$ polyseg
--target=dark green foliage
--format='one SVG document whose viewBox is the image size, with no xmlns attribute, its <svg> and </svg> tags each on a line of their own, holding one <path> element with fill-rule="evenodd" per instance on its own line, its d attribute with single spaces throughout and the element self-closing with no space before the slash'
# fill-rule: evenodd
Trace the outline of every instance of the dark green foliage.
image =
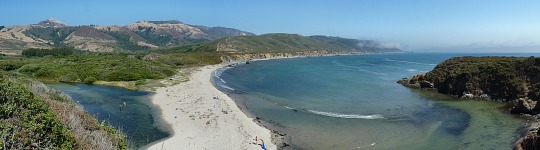
<svg viewBox="0 0 540 150">
<path fill-rule="evenodd" d="M 48 105 L 43 101 L 34 96 L 35 95 L 21 85 L 10 81 L 4 76 L 0 81 L 0 128 L 2 135 L 2 146 L 8 149 L 73 149 L 75 142 L 73 135 L 66 129 L 55 115 L 49 111 Z"/>
<path fill-rule="evenodd" d="M 21 58 L 19 59 L 15 59 L 11 57 L 10 57 L 6 59 L 0 59 L 0 71 L 10 71 L 18 69 L 23 66 L 29 63 L 31 63 L 26 59 Z"/>
<path fill-rule="evenodd" d="M 73 49 L 69 47 L 61 47 L 59 48 L 47 49 L 43 49 L 31 48 L 23 51 L 22 54 L 24 56 L 34 56 L 41 57 L 50 55 L 53 56 L 65 56 L 73 54 Z"/>
<path fill-rule="evenodd" d="M 48 44 L 56 47 L 60 47 L 65 46 L 63 42 L 70 34 L 79 29 L 79 27 L 68 27 L 56 28 L 48 27 L 46 28 L 32 28 L 23 32 L 26 35 L 30 37 L 35 37 L 46 40 L 53 41 L 53 43 Z"/>
<path fill-rule="evenodd" d="M 4 26 L 0 26 L 0 30 L 6 27 Z"/>
<path fill-rule="evenodd" d="M 98 80 L 96 78 L 92 76 L 89 76 L 87 77 L 82 81 L 87 84 L 92 84 L 96 81 Z"/>
<path fill-rule="evenodd" d="M 120 48 L 130 51 L 135 51 L 148 50 L 149 48 L 150 47 L 142 46 L 138 45 L 130 40 L 131 36 L 131 35 L 125 33 L 117 32 L 109 31 L 111 32 L 105 32 L 109 35 L 113 37 L 117 40 L 117 44 L 118 44 Z"/>
<path fill-rule="evenodd" d="M 540 90 L 540 59 L 532 57 L 528 58 L 512 57 L 460 57 L 447 60 L 437 66 L 431 71 L 426 74 L 425 80 L 433 82 L 439 92 L 449 94 L 460 96 L 466 93 L 477 95 L 487 94 L 493 99 L 500 99 L 513 100 L 517 98 L 528 97 L 536 100 L 540 100 L 540 93 L 537 92 Z"/>
</svg>

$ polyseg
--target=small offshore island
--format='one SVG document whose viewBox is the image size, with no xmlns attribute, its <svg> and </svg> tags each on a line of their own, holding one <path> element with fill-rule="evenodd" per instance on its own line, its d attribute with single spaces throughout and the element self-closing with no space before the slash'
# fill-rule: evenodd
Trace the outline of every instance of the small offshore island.
<svg viewBox="0 0 540 150">
<path fill-rule="evenodd" d="M 514 105 L 509 112 L 513 114 L 517 114 L 532 121 L 528 131 L 523 135 L 525 136 L 515 143 L 515 149 L 535 149 L 540 146 L 540 142 L 538 130 L 540 126 L 538 122 L 540 107 L 537 103 L 540 98 L 540 58 L 530 57 L 460 57 L 449 59 L 439 64 L 431 71 L 424 74 L 419 74 L 412 77 L 403 79 L 397 82 L 407 87 L 424 89 L 453 96 L 464 99 L 484 99 L 508 103 Z"/>
</svg>

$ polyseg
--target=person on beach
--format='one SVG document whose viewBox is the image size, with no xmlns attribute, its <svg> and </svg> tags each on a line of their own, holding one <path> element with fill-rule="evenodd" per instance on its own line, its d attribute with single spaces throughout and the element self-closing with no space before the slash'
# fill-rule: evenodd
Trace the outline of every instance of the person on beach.
<svg viewBox="0 0 540 150">
<path fill-rule="evenodd" d="M 256 136 L 255 140 L 254 138 L 255 142 L 252 143 L 258 145 L 258 139 L 259 141 L 258 136 Z"/>
<path fill-rule="evenodd" d="M 267 149 L 264 144 L 264 142 L 261 138 L 260 141 L 261 141 L 261 145 L 260 143 L 262 149 L 264 150 L 268 150 Z"/>
</svg>

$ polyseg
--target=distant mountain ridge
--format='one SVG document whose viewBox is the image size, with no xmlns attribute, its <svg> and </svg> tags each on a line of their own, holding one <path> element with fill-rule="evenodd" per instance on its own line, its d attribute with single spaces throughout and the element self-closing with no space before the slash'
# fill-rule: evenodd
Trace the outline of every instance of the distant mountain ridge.
<svg viewBox="0 0 540 150">
<path fill-rule="evenodd" d="M 72 46 L 78 49 L 83 50 L 97 52 L 128 51 L 136 51 L 159 47 L 165 47 L 206 42 L 229 36 L 256 35 L 252 33 L 231 28 L 221 27 L 209 27 L 197 25 L 190 25 L 176 20 L 160 21 L 141 21 L 124 26 L 99 26 L 95 25 L 81 26 L 69 26 L 61 21 L 50 18 L 36 24 L 28 25 L 0 27 L 0 52 L 15 52 L 30 48 L 50 48 L 64 46 Z"/>
<path fill-rule="evenodd" d="M 41 21 L 39 23 L 31 25 L 32 26 L 49 27 L 65 27 L 67 26 L 64 22 L 57 20 L 53 18 L 48 18 L 47 20 Z"/>
</svg>

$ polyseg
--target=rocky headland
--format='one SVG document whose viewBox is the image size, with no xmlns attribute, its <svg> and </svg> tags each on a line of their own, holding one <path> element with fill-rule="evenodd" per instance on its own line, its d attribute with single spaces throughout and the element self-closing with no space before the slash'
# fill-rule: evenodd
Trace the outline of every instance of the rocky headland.
<svg viewBox="0 0 540 150">
<path fill-rule="evenodd" d="M 431 71 L 424 74 L 419 74 L 409 78 L 405 78 L 396 82 L 408 87 L 413 88 L 423 89 L 453 96 L 463 99 L 485 99 L 508 103 L 513 105 L 510 111 L 513 114 L 517 114 L 533 121 L 523 137 L 516 142 L 514 149 L 540 149 L 540 136 L 537 132 L 540 126 L 537 121 L 540 117 L 540 105 L 536 105 L 540 97 L 540 58 L 530 57 L 457 57 L 446 60 L 439 64 Z"/>
</svg>

